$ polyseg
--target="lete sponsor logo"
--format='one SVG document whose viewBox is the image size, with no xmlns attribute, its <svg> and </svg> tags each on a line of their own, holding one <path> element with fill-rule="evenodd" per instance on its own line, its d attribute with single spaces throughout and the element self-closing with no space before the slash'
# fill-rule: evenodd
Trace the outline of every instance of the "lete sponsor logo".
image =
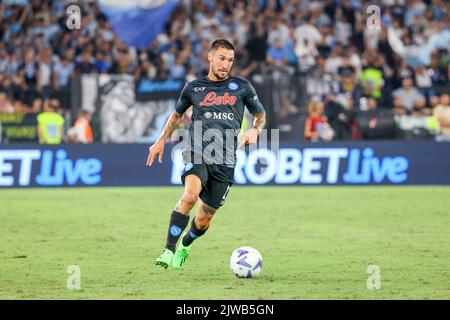
<svg viewBox="0 0 450 320">
<path fill-rule="evenodd" d="M 231 96 L 226 92 L 223 96 L 217 95 L 217 93 L 213 91 L 212 91 L 207 94 L 206 95 L 203 100 L 199 105 L 202 106 L 223 105 L 228 105 L 232 106 L 235 104 L 236 100 L 236 96 L 231 95 Z"/>
<path fill-rule="evenodd" d="M 102 162 L 98 159 L 94 158 L 82 159 L 71 159 L 67 157 L 67 153 L 64 149 L 52 150 L 26 149 L 22 150 L 0 150 L 0 187 L 21 186 L 28 186 L 32 185 L 41 186 L 51 186 L 74 185 L 78 184 L 85 185 L 97 185 L 101 180 Z M 32 167 L 38 165 L 38 174 L 32 175 Z"/>
</svg>

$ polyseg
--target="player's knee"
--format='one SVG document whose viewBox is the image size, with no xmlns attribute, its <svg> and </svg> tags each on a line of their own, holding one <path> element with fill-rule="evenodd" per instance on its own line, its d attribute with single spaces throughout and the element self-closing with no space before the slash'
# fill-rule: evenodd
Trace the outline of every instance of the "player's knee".
<svg viewBox="0 0 450 320">
<path fill-rule="evenodd" d="M 198 198 L 198 194 L 195 193 L 190 191 L 186 191 L 183 195 L 181 201 L 187 206 L 192 208 L 195 204 Z"/>
</svg>

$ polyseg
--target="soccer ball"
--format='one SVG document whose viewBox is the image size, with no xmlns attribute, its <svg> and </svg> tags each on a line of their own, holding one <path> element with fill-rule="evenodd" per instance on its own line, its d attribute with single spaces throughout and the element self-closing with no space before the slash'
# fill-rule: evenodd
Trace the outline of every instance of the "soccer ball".
<svg viewBox="0 0 450 320">
<path fill-rule="evenodd" d="M 239 278 L 252 278 L 257 277 L 260 273 L 262 269 L 262 257 L 259 251 L 251 247 L 247 246 L 244 246 L 237 249 L 232 253 L 230 261 L 230 267 L 232 272 Z"/>
</svg>

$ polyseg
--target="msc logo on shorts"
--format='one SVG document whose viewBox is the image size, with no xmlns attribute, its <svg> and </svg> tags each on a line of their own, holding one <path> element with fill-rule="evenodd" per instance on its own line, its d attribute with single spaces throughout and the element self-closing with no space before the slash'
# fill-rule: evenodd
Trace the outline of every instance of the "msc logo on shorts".
<svg viewBox="0 0 450 320">
<path fill-rule="evenodd" d="M 233 82 L 232 82 L 228 84 L 228 88 L 231 90 L 236 90 L 240 87 L 239 86 L 237 83 Z"/>
</svg>

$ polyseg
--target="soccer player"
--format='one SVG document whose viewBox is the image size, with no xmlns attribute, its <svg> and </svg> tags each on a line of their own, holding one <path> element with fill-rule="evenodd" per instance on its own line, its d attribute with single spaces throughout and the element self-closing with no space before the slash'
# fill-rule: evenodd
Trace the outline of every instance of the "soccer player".
<svg viewBox="0 0 450 320">
<path fill-rule="evenodd" d="M 215 213 L 223 204 L 233 182 L 236 159 L 237 140 L 244 114 L 244 105 L 254 116 L 253 127 L 246 130 L 242 136 L 239 147 L 256 143 L 258 137 L 265 124 L 265 112 L 252 85 L 247 81 L 238 77 L 230 76 L 230 71 L 234 61 L 235 50 L 232 44 L 224 39 L 218 39 L 213 42 L 208 54 L 209 72 L 207 76 L 195 80 L 187 84 L 183 89 L 174 111 L 169 118 L 158 140 L 150 147 L 146 165 L 151 167 L 156 156 L 162 163 L 165 142 L 171 135 L 181 120 L 183 114 L 189 107 L 193 105 L 192 124 L 189 130 L 190 143 L 183 152 L 183 157 L 185 161 L 185 171 L 182 176 L 182 181 L 184 185 L 184 193 L 172 212 L 168 229 L 166 246 L 161 255 L 156 259 L 156 264 L 166 268 L 170 265 L 177 269 L 181 268 L 188 257 L 193 241 L 205 234 Z M 188 224 L 190 210 L 199 202 L 195 216 L 191 223 L 190 230 L 183 235 L 177 249 L 177 243 L 182 233 Z M 207 131 L 213 132 L 214 138 L 206 139 Z M 230 144 L 230 135 L 232 139 Z"/>
</svg>

